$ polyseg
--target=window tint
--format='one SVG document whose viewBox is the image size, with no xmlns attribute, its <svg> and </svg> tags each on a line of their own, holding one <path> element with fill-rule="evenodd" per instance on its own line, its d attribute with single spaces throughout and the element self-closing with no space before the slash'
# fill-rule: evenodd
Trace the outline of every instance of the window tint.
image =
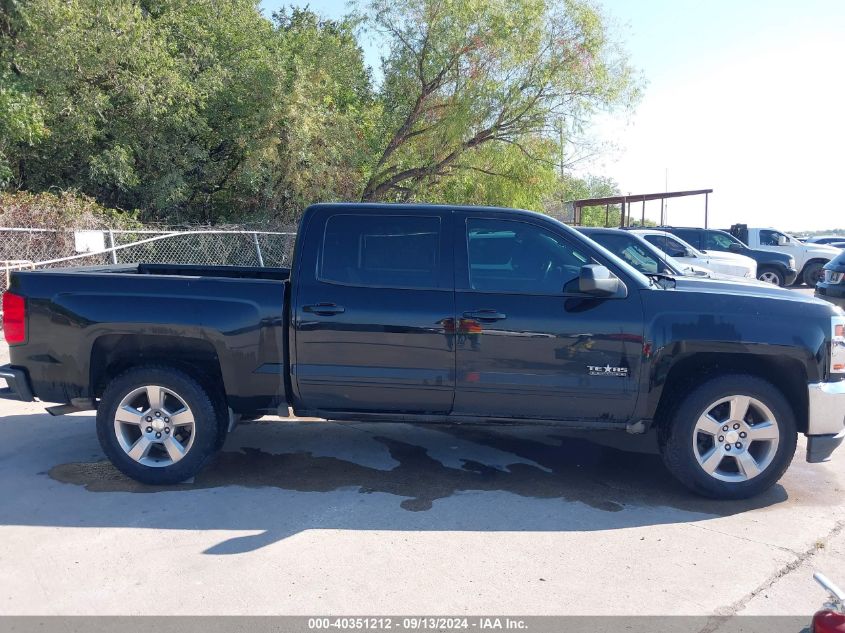
<svg viewBox="0 0 845 633">
<path fill-rule="evenodd" d="M 687 249 L 682 243 L 667 235 L 644 235 L 645 239 L 652 244 L 672 257 L 685 257 L 692 256 L 687 250 Z"/>
<path fill-rule="evenodd" d="M 722 251 L 728 251 L 733 243 L 733 240 L 727 236 L 723 234 L 715 232 L 708 232 L 706 236 L 706 249 Z"/>
<path fill-rule="evenodd" d="M 589 257 L 569 244 L 565 239 L 540 227 L 519 221 L 484 219 L 467 219 L 467 239 L 470 288 L 475 290 L 524 293 L 553 294 L 562 293 L 565 285 L 578 278 L 582 266 L 591 262 Z"/>
<path fill-rule="evenodd" d="M 329 218 L 325 229 L 319 275 L 320 280 L 355 285 L 382 286 L 406 288 L 430 288 L 438 286 L 440 219 L 436 217 L 370 215 L 356 214 L 352 215 L 337 215 Z"/>
<path fill-rule="evenodd" d="M 682 229 L 674 229 L 672 232 L 685 241 L 693 246 L 698 247 L 700 246 L 700 232 L 698 231 Z"/>
<path fill-rule="evenodd" d="M 781 237 L 786 237 L 784 234 L 777 231 L 771 230 L 760 230 L 760 241 L 761 245 L 778 246 L 778 239 Z"/>
</svg>

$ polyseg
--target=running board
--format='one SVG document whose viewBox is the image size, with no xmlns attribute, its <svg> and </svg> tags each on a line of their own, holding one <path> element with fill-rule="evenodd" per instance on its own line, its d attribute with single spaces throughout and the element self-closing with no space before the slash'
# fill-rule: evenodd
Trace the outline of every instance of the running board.
<svg viewBox="0 0 845 633">
<path fill-rule="evenodd" d="M 87 398 L 73 398 L 69 404 L 54 405 L 50 407 L 46 407 L 46 411 L 52 416 L 59 416 L 81 411 L 96 410 L 96 405 L 93 399 Z"/>
</svg>

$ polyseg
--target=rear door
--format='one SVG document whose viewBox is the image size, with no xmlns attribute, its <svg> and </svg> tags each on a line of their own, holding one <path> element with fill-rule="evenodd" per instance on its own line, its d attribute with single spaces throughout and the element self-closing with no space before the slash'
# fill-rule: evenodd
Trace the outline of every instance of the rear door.
<svg viewBox="0 0 845 633">
<path fill-rule="evenodd" d="M 454 312 L 451 211 L 435 209 L 389 211 L 356 207 L 349 211 L 328 207 L 315 212 L 306 228 L 293 315 L 295 350 L 291 372 L 300 405 L 309 410 L 369 412 L 395 412 L 443 414 L 451 411 L 455 385 Z"/>
<path fill-rule="evenodd" d="M 520 219 L 499 215 L 484 216 L 455 212 L 456 250 L 457 378 L 454 414 L 496 417 L 620 421 L 629 419 L 636 403 L 643 350 L 643 314 L 639 292 L 631 291 L 626 297 L 599 299 L 577 293 L 577 279 L 582 266 L 594 262 L 587 247 L 561 231 L 532 219 Z"/>
</svg>

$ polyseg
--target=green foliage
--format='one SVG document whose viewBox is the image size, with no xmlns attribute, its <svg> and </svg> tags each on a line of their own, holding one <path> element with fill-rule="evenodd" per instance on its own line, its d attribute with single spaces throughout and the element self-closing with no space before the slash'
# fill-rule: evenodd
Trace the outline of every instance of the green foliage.
<svg viewBox="0 0 845 633">
<path fill-rule="evenodd" d="M 491 145 L 513 145 L 539 166 L 544 160 L 543 153 L 536 155 L 532 148 L 562 120 L 572 135 L 594 110 L 633 103 L 638 94 L 631 70 L 610 40 L 600 12 L 591 3 L 574 0 L 559 2 L 541 0 L 370 0 L 363 9 L 364 21 L 390 42 L 390 53 L 384 64 L 385 80 L 379 96 L 385 114 L 377 130 L 377 153 L 361 197 L 366 200 L 404 200 L 425 197 L 429 184 L 472 165 L 474 153 Z"/>
<path fill-rule="evenodd" d="M 560 151 L 553 126 L 563 123 L 571 141 L 595 110 L 627 105 L 636 100 L 637 88 L 628 65 L 609 36 L 602 14 L 585 0 L 370 0 L 354 18 L 324 20 L 308 9 L 288 9 L 266 19 L 255 0 L 0 0 L 0 187 L 27 191 L 76 190 L 109 207 L 140 210 L 141 220 L 214 223 L 260 219 L 294 220 L 308 203 L 325 200 L 430 200 L 539 208 L 558 186 L 554 166 Z M 383 63 L 383 81 L 374 85 L 356 37 L 359 26 L 380 33 L 390 50 Z"/>
<path fill-rule="evenodd" d="M 45 192 L 35 194 L 21 191 L 17 192 L 0 192 L 0 226 L 58 229 L 68 228 L 85 229 L 134 229 L 142 226 L 137 213 L 122 212 L 104 207 L 88 196 L 72 192 L 53 193 Z"/>
</svg>

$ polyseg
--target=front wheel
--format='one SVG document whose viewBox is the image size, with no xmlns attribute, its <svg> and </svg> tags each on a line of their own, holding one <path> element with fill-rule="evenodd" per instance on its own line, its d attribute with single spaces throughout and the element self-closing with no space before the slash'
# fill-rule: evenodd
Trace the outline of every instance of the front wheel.
<svg viewBox="0 0 845 633">
<path fill-rule="evenodd" d="M 824 273 L 823 270 L 824 264 L 820 262 L 811 262 L 805 266 L 802 276 L 804 283 L 812 288 L 814 288 L 821 279 Z"/>
<path fill-rule="evenodd" d="M 758 280 L 778 286 L 783 287 L 785 282 L 783 275 L 777 269 L 769 267 L 762 267 L 758 269 L 757 276 Z"/>
<path fill-rule="evenodd" d="M 679 481 L 698 494 L 719 499 L 738 499 L 756 496 L 769 488 L 779 480 L 790 464 L 796 448 L 797 432 L 793 411 L 784 397 L 771 383 L 755 376 L 736 374 L 713 378 L 693 390 L 662 422 L 660 433 L 660 449 L 666 466 Z"/>
<path fill-rule="evenodd" d="M 115 378 L 107 385 L 97 412 L 97 433 L 102 448 L 115 467 L 129 477 L 145 484 L 164 485 L 179 483 L 194 476 L 204 465 L 215 451 L 220 429 L 224 423 L 220 406 L 216 406 L 203 386 L 190 376 L 173 368 L 161 366 L 147 366 L 130 369 Z"/>
</svg>

